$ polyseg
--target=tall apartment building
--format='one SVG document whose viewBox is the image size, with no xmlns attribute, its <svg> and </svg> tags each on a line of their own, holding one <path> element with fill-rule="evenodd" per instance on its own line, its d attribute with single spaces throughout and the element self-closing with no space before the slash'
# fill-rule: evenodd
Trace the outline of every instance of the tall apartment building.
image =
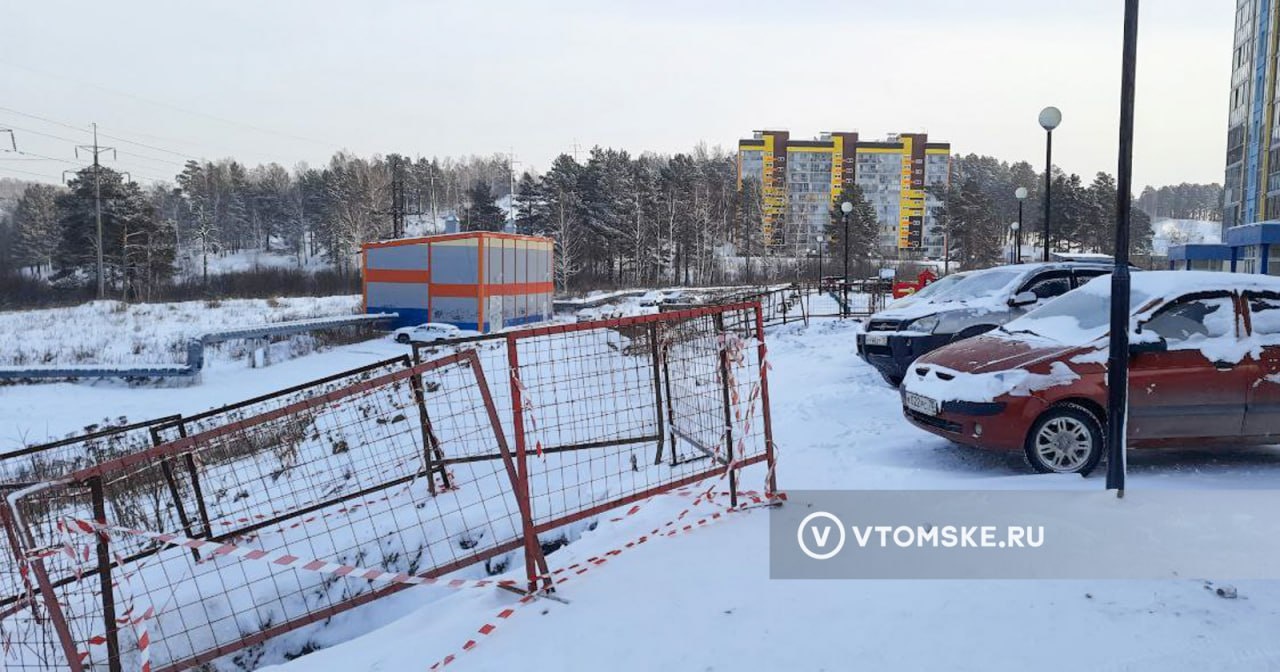
<svg viewBox="0 0 1280 672">
<path fill-rule="evenodd" d="M 1277 116 L 1277 76 L 1278 40 L 1280 33 L 1280 0 L 1237 0 L 1228 123 L 1223 222 L 1224 229 L 1236 225 L 1280 217 L 1280 120 Z"/>
<path fill-rule="evenodd" d="M 904 133 L 879 141 L 862 141 L 857 133 L 838 132 L 824 133 L 816 140 L 792 140 L 788 131 L 766 130 L 755 131 L 752 138 L 738 141 L 738 180 L 754 179 L 761 185 L 763 238 L 769 248 L 780 254 L 800 254 L 825 244 L 823 232 L 846 184 L 857 183 L 875 210 L 880 224 L 880 249 L 885 256 L 940 257 L 944 252 L 944 240 L 936 224 L 935 211 L 939 203 L 927 188 L 946 184 L 949 172 L 950 147 L 948 143 L 930 143 L 926 134 Z"/>
</svg>

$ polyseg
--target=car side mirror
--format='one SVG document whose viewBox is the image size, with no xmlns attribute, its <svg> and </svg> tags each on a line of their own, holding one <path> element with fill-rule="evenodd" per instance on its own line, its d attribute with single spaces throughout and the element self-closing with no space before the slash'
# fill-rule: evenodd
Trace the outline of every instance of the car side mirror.
<svg viewBox="0 0 1280 672">
<path fill-rule="evenodd" d="M 1131 341 L 1129 345 L 1129 351 L 1130 355 L 1149 353 L 1166 352 L 1168 349 L 1167 341 L 1162 337 L 1157 337 L 1154 339 L 1146 339 L 1135 342 Z"/>
<path fill-rule="evenodd" d="M 1009 305 L 1015 307 L 1028 305 L 1036 303 L 1040 298 L 1033 292 L 1029 291 L 1024 291 L 1016 294 L 1009 300 Z"/>
</svg>

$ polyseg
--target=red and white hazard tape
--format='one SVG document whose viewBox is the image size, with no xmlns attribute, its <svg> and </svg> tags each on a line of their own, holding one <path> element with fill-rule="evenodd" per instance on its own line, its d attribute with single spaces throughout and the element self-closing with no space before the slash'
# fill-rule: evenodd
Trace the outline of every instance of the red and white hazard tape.
<svg viewBox="0 0 1280 672">
<path fill-rule="evenodd" d="M 88 535 L 117 533 L 146 538 L 168 546 L 202 550 L 215 558 L 230 557 L 264 562 L 280 566 L 324 574 L 408 585 L 436 585 L 455 589 L 500 586 L 518 586 L 520 582 L 512 580 L 471 580 L 430 578 L 399 572 L 393 572 L 294 556 L 283 550 L 267 551 L 239 546 L 234 544 L 195 539 L 168 533 L 158 533 L 99 523 L 76 518 L 67 518 L 67 525 L 70 530 Z"/>
<path fill-rule="evenodd" d="M 530 426 L 533 435 L 535 452 L 538 457 L 545 459 L 542 443 L 538 435 L 537 418 L 535 412 L 535 402 L 520 377 L 517 369 L 511 368 L 511 379 L 520 394 L 521 401 L 522 417 L 526 418 Z"/>
<path fill-rule="evenodd" d="M 528 594 L 520 598 L 514 607 L 508 607 L 497 613 L 491 622 L 487 622 L 476 630 L 478 634 L 487 637 L 493 633 L 497 627 L 496 623 L 504 622 L 514 614 L 517 608 L 533 603 L 537 596 L 533 594 Z M 461 653 L 470 651 L 476 647 L 480 641 L 475 638 L 470 638 L 463 644 L 458 652 L 449 654 L 429 667 L 428 670 L 436 670 L 445 667 L 454 662 Z"/>
<path fill-rule="evenodd" d="M 762 496 L 751 492 L 752 504 L 745 504 L 720 510 L 686 523 L 682 523 L 702 501 L 712 502 L 701 494 L 697 495 L 694 501 L 673 519 L 655 528 L 650 532 L 620 546 L 582 561 L 550 571 L 554 584 L 560 585 L 572 578 L 586 573 L 592 569 L 606 564 L 608 560 L 655 538 L 666 538 L 688 533 L 726 518 L 730 514 L 762 504 L 772 503 L 786 500 L 785 492 Z M 437 670 L 454 662 L 461 653 L 472 650 L 479 644 L 474 638 L 464 643 L 457 653 L 452 653 L 430 666 L 428 670 Z M 611 522 L 619 521 L 638 512 L 642 505 L 655 498 L 651 498 L 633 506 L 620 517 L 612 518 Z M 497 626 L 491 622 L 480 627 L 478 632 L 488 637 Z M 495 620 L 506 620 L 515 612 L 515 608 L 508 608 L 498 613 Z M 538 595 L 526 595 L 517 603 L 516 607 L 527 605 L 535 599 Z M 695 493 L 689 490 L 682 490 L 672 494 L 690 495 Z M 739 496 L 748 494 L 740 491 Z"/>
</svg>

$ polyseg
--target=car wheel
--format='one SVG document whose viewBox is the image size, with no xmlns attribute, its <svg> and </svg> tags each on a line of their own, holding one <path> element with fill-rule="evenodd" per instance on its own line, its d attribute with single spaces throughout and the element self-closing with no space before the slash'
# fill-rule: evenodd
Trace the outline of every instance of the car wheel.
<svg viewBox="0 0 1280 672">
<path fill-rule="evenodd" d="M 1063 403 L 1052 407 L 1043 413 L 1032 426 L 1024 445 L 1025 457 L 1032 468 L 1041 473 L 1077 473 L 1086 475 L 1098 465 L 1104 449 L 1102 426 L 1096 417 L 1084 407 L 1070 403 Z"/>
<path fill-rule="evenodd" d="M 895 389 L 901 386 L 903 378 L 898 376 L 893 376 L 889 374 L 881 372 L 881 375 L 885 382 Z"/>
<path fill-rule="evenodd" d="M 408 344 L 411 340 L 409 335 L 404 333 L 396 334 L 395 340 L 399 343 L 404 344 Z"/>
</svg>

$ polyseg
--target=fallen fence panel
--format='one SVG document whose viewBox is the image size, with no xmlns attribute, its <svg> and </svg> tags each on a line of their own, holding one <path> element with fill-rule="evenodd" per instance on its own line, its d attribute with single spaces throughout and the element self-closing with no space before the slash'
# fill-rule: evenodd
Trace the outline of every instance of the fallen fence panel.
<svg viewBox="0 0 1280 672">
<path fill-rule="evenodd" d="M 571 540 L 606 511 L 705 480 L 735 500 L 741 468 L 767 463 L 766 490 L 774 490 L 774 460 L 769 415 L 763 307 L 756 302 L 685 309 L 635 317 L 519 330 L 468 342 L 432 344 L 427 362 L 396 358 L 190 417 L 167 419 L 130 428 L 130 438 L 143 431 L 149 442 L 62 465 L 38 482 L 12 482 L 0 507 L 1 551 L 13 556 L 20 571 L 0 575 L 7 602 L 0 604 L 0 635 L 17 636 L 13 669 L 187 669 L 204 665 L 249 669 L 307 651 L 314 627 L 375 599 L 483 562 L 469 580 L 447 579 L 452 588 L 495 585 L 488 577 L 524 562 L 523 588 L 551 589 L 545 552 Z"/>
</svg>

